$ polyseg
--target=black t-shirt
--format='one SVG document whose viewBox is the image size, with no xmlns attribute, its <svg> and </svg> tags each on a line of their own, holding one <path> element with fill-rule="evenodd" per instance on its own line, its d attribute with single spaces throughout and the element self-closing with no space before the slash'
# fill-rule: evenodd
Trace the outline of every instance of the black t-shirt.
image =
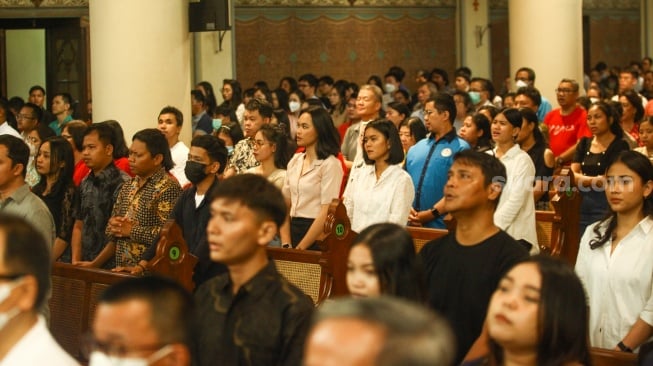
<svg viewBox="0 0 653 366">
<path fill-rule="evenodd" d="M 472 246 L 462 246 L 455 240 L 455 232 L 426 244 L 420 253 L 424 266 L 427 289 L 427 297 L 429 306 L 447 319 L 452 327 L 457 340 L 457 353 L 456 364 L 459 364 L 475 340 L 480 335 L 485 318 L 489 301 L 501 278 L 514 264 L 528 257 L 528 251 L 503 230 L 479 243 Z"/>
</svg>

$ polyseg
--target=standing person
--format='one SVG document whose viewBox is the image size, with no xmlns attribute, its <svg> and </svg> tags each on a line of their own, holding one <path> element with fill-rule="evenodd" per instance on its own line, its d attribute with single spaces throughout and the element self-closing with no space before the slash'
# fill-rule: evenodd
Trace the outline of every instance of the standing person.
<svg viewBox="0 0 653 366">
<path fill-rule="evenodd" d="M 499 200 L 494 216 L 494 221 L 496 225 L 517 240 L 526 241 L 532 254 L 539 254 L 539 247 L 537 238 L 535 216 L 535 208 L 532 191 L 533 181 L 535 174 L 535 167 L 529 155 L 519 147 L 516 141 L 523 125 L 522 114 L 516 109 L 512 108 L 500 112 L 492 122 L 492 137 L 496 146 L 491 152 L 496 157 L 505 165 L 507 174 L 507 179 L 503 188 L 504 193 Z"/>
<path fill-rule="evenodd" d="M 490 126 L 491 122 L 484 113 L 476 113 L 466 117 L 458 133 L 460 137 L 467 141 L 471 149 L 476 151 L 483 152 L 493 150 L 493 145 Z"/>
<path fill-rule="evenodd" d="M 633 89 L 619 94 L 619 102 L 622 108 L 622 114 L 619 122 L 624 132 L 624 137 L 631 149 L 642 146 L 640 139 L 639 126 L 644 116 L 644 108 L 641 104 L 641 97 Z"/>
<path fill-rule="evenodd" d="M 635 151 L 624 151 L 619 154 L 607 169 L 606 176 L 607 185 L 605 193 L 609 203 L 609 216 L 589 226 L 581 238 L 576 266 L 576 270 L 586 289 L 590 311 L 589 323 L 590 331 L 590 342 L 592 346 L 626 352 L 636 351 L 642 343 L 648 341 L 653 334 L 653 262 L 653 230 L 653 167 L 647 158 Z"/>
<path fill-rule="evenodd" d="M 584 233 L 586 227 L 604 216 L 608 211 L 608 203 L 603 191 L 605 182 L 604 176 L 606 169 L 621 151 L 629 150 L 629 146 L 623 138 L 623 130 L 619 124 L 620 117 L 609 104 L 601 101 L 592 105 L 588 113 L 587 123 L 593 137 L 584 137 L 578 142 L 571 168 L 574 174 L 575 184 L 578 188 L 582 198 L 580 212 L 579 233 Z"/>
<path fill-rule="evenodd" d="M 444 237 L 426 244 L 419 254 L 424 264 L 428 303 L 430 307 L 444 316 L 452 326 L 457 340 L 456 364 L 459 364 L 472 344 L 480 335 L 485 319 L 488 303 L 501 278 L 514 264 L 528 256 L 528 252 L 509 235 L 494 224 L 494 211 L 502 193 L 502 182 L 506 182 L 506 169 L 498 159 L 488 154 L 465 150 L 457 153 L 451 166 L 445 188 L 444 209 L 456 219 L 456 229 Z"/>
<path fill-rule="evenodd" d="M 399 131 L 399 135 L 402 145 L 404 153 L 404 156 L 406 156 L 409 149 L 427 136 L 427 131 L 424 125 L 421 120 L 417 117 L 410 117 L 404 121 L 400 124 Z"/>
<path fill-rule="evenodd" d="M 517 90 L 523 87 L 530 87 L 535 88 L 535 85 L 534 85 L 536 77 L 534 70 L 530 68 L 526 67 L 520 67 L 515 74 L 515 85 Z M 538 117 L 538 121 L 543 121 L 545 117 L 552 109 L 551 103 L 543 96 L 536 112 Z"/>
<path fill-rule="evenodd" d="M 285 179 L 287 166 L 292 157 L 295 147 L 283 130 L 277 126 L 269 125 L 263 125 L 256 135 L 254 141 L 254 155 L 256 159 L 261 165 L 248 169 L 247 172 L 264 176 L 278 188 L 282 190 Z"/>
<path fill-rule="evenodd" d="M 64 138 L 69 142 L 72 148 L 75 165 L 73 175 L 73 181 L 77 187 L 84 178 L 89 174 L 90 170 L 86 165 L 82 159 L 83 137 L 85 132 L 88 127 L 84 121 L 71 121 L 64 126 L 61 135 Z"/>
<path fill-rule="evenodd" d="M 527 108 L 522 108 L 519 110 L 522 115 L 523 122 L 519 133 L 516 139 L 522 150 L 528 153 L 535 167 L 535 176 L 534 181 L 533 194 L 536 210 L 550 210 L 549 203 L 549 188 L 552 181 L 555 164 L 555 158 L 553 152 L 549 148 L 538 126 L 537 116 L 535 112 Z"/>
<path fill-rule="evenodd" d="M 242 125 L 244 117 L 245 108 L 245 104 L 243 100 L 242 88 L 240 83 L 236 80 L 232 79 L 223 79 L 223 86 L 221 92 L 224 101 L 220 106 L 225 106 L 229 108 L 229 110 L 235 112 L 236 116 L 238 122 Z"/>
<path fill-rule="evenodd" d="M 424 105 L 424 117 L 426 128 L 431 133 L 429 137 L 420 141 L 407 152 L 405 168 L 411 177 L 415 190 L 415 198 L 409 218 L 410 225 L 445 229 L 445 224 L 438 209 L 434 209 L 435 204 L 443 197 L 443 191 L 447 178 L 447 172 L 453 161 L 453 156 L 458 152 L 469 148 L 469 144 L 457 135 L 453 125 L 456 113 L 456 106 L 452 96 L 438 93 L 435 97 L 427 100 Z"/>
<path fill-rule="evenodd" d="M 71 251 L 69 246 L 73 229 L 74 219 L 74 204 L 76 192 L 76 188 L 73 182 L 73 153 L 69 143 L 63 137 L 53 137 L 46 140 L 40 145 L 36 159 L 36 168 L 41 177 L 40 182 L 31 190 L 45 202 L 55 222 L 56 237 L 52 252 L 52 257 L 56 262 L 60 257 L 62 262 L 71 263 Z"/>
<path fill-rule="evenodd" d="M 347 100 L 345 94 L 346 88 L 346 84 L 342 83 L 335 83 L 331 89 L 328 94 L 328 98 L 331 105 L 331 116 L 333 121 L 336 128 L 339 128 L 346 120 L 348 116 L 346 112 Z"/>
<path fill-rule="evenodd" d="M 8 134 L 13 136 L 22 138 L 21 134 L 9 123 L 9 118 L 12 112 L 10 111 L 8 103 L 4 99 L 0 98 L 0 135 Z"/>
<path fill-rule="evenodd" d="M 9 135 L 0 135 L 0 212 L 15 215 L 25 219 L 43 235 L 50 249 L 54 243 L 55 237 L 55 228 L 54 221 L 47 206 L 40 198 L 30 191 L 29 187 L 25 182 L 25 168 L 29 159 L 29 147 L 19 138 Z"/>
<path fill-rule="evenodd" d="M 644 146 L 636 148 L 633 150 L 643 154 L 647 157 L 653 162 L 653 115 L 644 120 L 640 125 L 640 139 L 643 145 Z"/>
<path fill-rule="evenodd" d="M 364 148 L 363 155 L 366 165 L 353 171 L 350 175 L 343 197 L 343 202 L 346 208 L 353 232 L 360 232 L 370 225 L 383 222 L 392 222 L 405 227 L 414 197 L 414 188 L 410 175 L 400 167 L 404 157 L 402 146 L 396 127 L 391 121 L 383 119 L 371 122 L 366 126 L 363 141 Z"/>
<path fill-rule="evenodd" d="M 48 295 L 51 291 L 51 269 L 50 246 L 38 230 L 24 219 L 3 213 L 0 216 L 0 307 L 2 311 L 2 325 L 0 329 L 0 362 L 4 365 L 40 365 L 71 366 L 79 364 L 60 347 L 49 331 L 45 318 L 38 311 L 47 305 Z M 5 146 L 1 144 L 0 151 Z"/>
<path fill-rule="evenodd" d="M 298 119 L 301 112 L 302 106 L 305 102 L 305 98 L 304 93 L 297 89 L 290 92 L 288 99 L 289 100 L 288 105 L 289 111 L 288 116 L 290 123 L 290 134 L 292 139 L 295 139 Z"/>
<path fill-rule="evenodd" d="M 166 139 L 169 147 L 173 165 L 169 170 L 172 175 L 176 178 L 181 187 L 185 187 L 189 182 L 184 172 L 185 167 L 188 156 L 189 149 L 179 137 L 183 123 L 183 115 L 180 110 L 171 106 L 167 106 L 162 109 L 159 114 L 158 119 L 157 129 L 162 132 Z"/>
<path fill-rule="evenodd" d="M 588 310 L 582 284 L 568 264 L 558 259 L 543 255 L 538 255 L 516 265 L 502 278 L 489 303 L 487 317 L 487 326 L 489 337 L 490 355 L 479 360 L 462 363 L 466 366 L 491 364 L 496 365 L 512 365 L 516 364 L 532 366 L 541 365 L 590 365 L 590 349 L 587 339 L 587 326 Z"/>
<path fill-rule="evenodd" d="M 48 110 L 46 104 L 46 91 L 42 86 L 38 85 L 33 85 L 29 90 L 29 95 L 28 102 L 38 106 L 41 111 L 39 122 L 46 126 L 55 118 Z"/>
<path fill-rule="evenodd" d="M 212 84 L 206 81 L 202 81 L 195 86 L 195 89 L 199 91 L 204 95 L 205 99 L 205 106 L 207 114 L 213 115 L 217 106 L 217 102 L 214 90 Z"/>
<path fill-rule="evenodd" d="M 135 266 L 140 260 L 142 255 L 153 242 L 161 230 L 181 192 L 181 188 L 168 173 L 173 164 L 166 138 L 161 132 L 155 129 L 146 129 L 138 132 L 134 135 L 130 149 L 130 167 L 135 176 L 121 187 L 106 227 L 105 232 L 108 242 L 102 251 L 95 260 L 95 264 L 100 266 L 115 255 L 116 266 Z"/>
<path fill-rule="evenodd" d="M 290 233 L 281 233 L 282 244 L 288 244 L 287 238 L 294 248 L 305 250 L 310 249 L 314 250 L 318 249 L 314 242 L 323 230 L 329 206 L 333 200 L 339 197 L 340 188 L 344 172 L 337 157 L 339 150 L 339 137 L 327 111 L 318 107 L 311 107 L 300 115 L 297 131 L 297 145 L 306 148 L 304 152 L 296 154 L 288 164 L 283 190 L 284 195 L 290 208 L 289 212 L 290 222 Z"/>
<path fill-rule="evenodd" d="M 72 258 L 72 264 L 108 269 L 115 267 L 113 256 L 103 257 L 98 257 L 109 241 L 105 230 L 118 193 L 124 182 L 129 181 L 130 177 L 114 164 L 115 148 L 117 137 L 108 123 L 94 123 L 84 132 L 82 158 L 91 171 L 79 186 L 73 217 L 75 221 L 71 240 Z"/>
<path fill-rule="evenodd" d="M 304 340 L 306 336 L 313 307 L 311 299 L 281 276 L 276 270 L 274 263 L 268 259 L 266 247 L 276 234 L 283 223 L 287 214 L 285 203 L 280 191 L 263 177 L 252 174 L 243 174 L 224 180 L 214 192 L 210 206 L 211 217 L 206 230 L 211 260 L 226 265 L 229 271 L 204 283 L 195 293 L 197 323 L 194 336 L 193 359 L 200 365 L 300 365 L 302 357 Z"/>
<path fill-rule="evenodd" d="M 200 91 L 196 90 L 191 90 L 191 100 L 192 122 L 192 132 L 193 136 L 212 133 L 212 116 L 206 112 L 206 100 L 204 96 Z"/>
<path fill-rule="evenodd" d="M 36 155 L 41 144 L 44 141 L 48 138 L 56 136 L 54 132 L 47 125 L 39 123 L 36 128 L 28 133 L 24 140 L 29 147 L 30 155 L 26 172 L 25 182 L 31 187 L 35 186 L 42 179 L 36 169 L 35 162 Z"/>
<path fill-rule="evenodd" d="M 406 118 L 410 116 L 410 111 L 406 105 L 398 102 L 390 102 L 386 109 L 386 119 L 390 120 L 396 127 L 398 129 L 400 125 Z"/>
<path fill-rule="evenodd" d="M 134 177 L 130 169 L 128 160 L 129 154 L 129 150 L 126 143 L 123 130 L 119 122 L 115 120 L 108 120 L 104 121 L 113 131 L 115 138 L 113 142 L 115 145 L 113 149 L 113 161 L 117 168 L 125 172 L 131 177 Z"/>
<path fill-rule="evenodd" d="M 364 131 L 367 124 L 379 118 L 382 105 L 383 94 L 380 88 L 373 85 L 364 85 L 360 87 L 356 103 L 357 112 L 361 120 L 359 127 L 359 135 L 356 144 L 356 154 L 352 162 L 351 169 L 352 171 L 365 165 L 363 157 L 363 146 L 362 144 Z"/>
<path fill-rule="evenodd" d="M 63 126 L 69 122 L 73 120 L 72 115 L 72 98 L 70 94 L 66 93 L 59 93 L 55 94 L 52 100 L 52 114 L 57 118 L 49 123 L 49 127 L 59 136 L 62 134 Z"/>
<path fill-rule="evenodd" d="M 361 120 L 357 110 L 356 101 L 358 94 L 353 92 L 347 104 L 347 109 L 348 121 L 341 125 L 338 130 L 341 137 L 341 151 L 345 160 L 346 165 L 350 170 L 353 160 L 355 159 L 360 131 L 360 122 Z M 343 129 L 343 125 L 348 127 Z"/>
<path fill-rule="evenodd" d="M 17 121 L 17 126 L 21 136 L 25 142 L 28 134 L 38 126 L 42 113 L 41 109 L 37 105 L 27 102 L 29 103 L 24 104 L 16 117 Z"/>
</svg>

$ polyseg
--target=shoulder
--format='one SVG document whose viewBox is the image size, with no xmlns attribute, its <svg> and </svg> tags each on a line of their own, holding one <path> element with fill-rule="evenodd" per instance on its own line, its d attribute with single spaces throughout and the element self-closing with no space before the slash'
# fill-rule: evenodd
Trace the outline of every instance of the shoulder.
<svg viewBox="0 0 653 366">
<path fill-rule="evenodd" d="M 228 273 L 223 273 L 208 280 L 203 283 L 197 290 L 194 295 L 194 297 L 199 307 L 210 306 L 214 306 L 206 299 L 217 297 L 219 292 L 226 287 L 229 281 Z"/>
<path fill-rule="evenodd" d="M 419 255 L 424 259 L 436 257 L 439 253 L 446 250 L 450 247 L 455 243 L 455 237 L 453 232 L 449 232 L 448 234 L 443 237 L 433 240 L 425 244 L 423 248 L 420 250 Z"/>
</svg>

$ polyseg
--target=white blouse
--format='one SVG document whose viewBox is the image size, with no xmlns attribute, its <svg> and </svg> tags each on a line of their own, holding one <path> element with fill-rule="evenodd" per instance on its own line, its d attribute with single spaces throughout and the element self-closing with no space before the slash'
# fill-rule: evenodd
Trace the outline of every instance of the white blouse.
<svg viewBox="0 0 653 366">
<path fill-rule="evenodd" d="M 414 187 L 410 175 L 398 165 L 390 165 L 377 180 L 374 165 L 365 165 L 352 171 L 343 196 L 343 200 L 353 231 L 359 233 L 364 229 L 373 224 L 386 222 L 390 222 L 405 226 L 407 222 L 414 197 Z"/>
<path fill-rule="evenodd" d="M 602 247 L 591 250 L 589 244 L 596 236 L 593 231 L 598 222 L 588 226 L 581 240 L 575 269 L 584 285 L 590 309 L 590 346 L 612 349 L 625 337 L 639 317 L 649 325 L 653 325 L 653 219 L 646 217 L 621 240 L 611 254 L 612 241 L 608 240 Z M 600 233 L 604 233 L 607 226 L 607 222 L 601 225 Z"/>
</svg>

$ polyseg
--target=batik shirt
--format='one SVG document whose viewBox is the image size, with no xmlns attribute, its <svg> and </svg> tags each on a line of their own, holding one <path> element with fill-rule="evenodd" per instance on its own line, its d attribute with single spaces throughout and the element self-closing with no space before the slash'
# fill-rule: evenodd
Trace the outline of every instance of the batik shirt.
<svg viewBox="0 0 653 366">
<path fill-rule="evenodd" d="M 246 170 L 259 165 L 259 162 L 255 158 L 253 152 L 254 141 L 250 138 L 247 138 L 240 141 L 235 145 L 233 154 L 230 158 L 228 168 L 232 168 L 232 167 L 236 170 L 236 174 L 240 174 L 245 173 Z"/>
</svg>

